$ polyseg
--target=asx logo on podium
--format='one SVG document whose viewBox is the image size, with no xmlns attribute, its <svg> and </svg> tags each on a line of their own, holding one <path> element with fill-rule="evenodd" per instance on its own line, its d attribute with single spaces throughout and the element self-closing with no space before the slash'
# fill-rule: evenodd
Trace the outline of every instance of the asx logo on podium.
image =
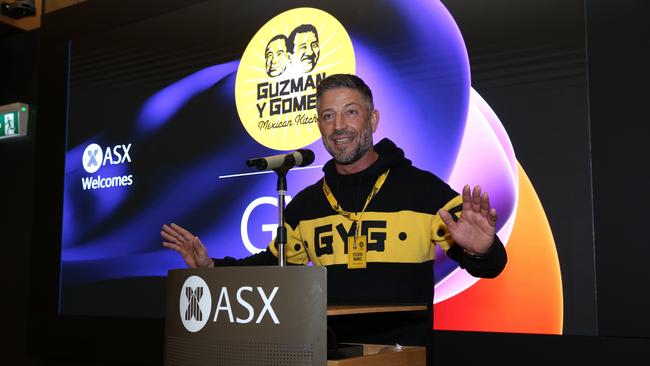
<svg viewBox="0 0 650 366">
<path fill-rule="evenodd" d="M 103 149 L 99 144 L 91 143 L 85 149 L 82 156 L 82 164 L 83 168 L 87 173 L 92 174 L 96 173 L 99 169 L 108 165 L 111 167 L 131 163 L 130 151 L 132 144 L 120 144 Z M 107 178 L 100 175 L 94 176 L 87 176 L 81 178 L 83 190 L 93 190 L 124 186 L 129 186 L 133 184 L 133 174 L 116 174 L 124 171 L 122 170 L 112 170 Z"/>
<path fill-rule="evenodd" d="M 235 290 L 222 286 L 219 292 L 219 296 L 214 310 L 213 323 L 224 322 L 232 324 L 247 324 L 253 322 L 258 325 L 268 316 L 275 325 L 280 323 L 272 303 L 279 290 L 277 286 L 272 289 L 268 295 L 263 287 L 242 286 Z M 179 307 L 180 318 L 184 327 L 190 332 L 197 332 L 204 328 L 209 319 L 212 312 L 212 298 L 210 290 L 206 282 L 198 276 L 191 276 L 186 279 L 181 289 Z M 257 295 L 261 301 L 262 309 L 257 313 L 249 298 Z M 232 298 L 236 301 L 233 306 Z M 249 299 L 248 302 L 244 297 Z"/>
</svg>

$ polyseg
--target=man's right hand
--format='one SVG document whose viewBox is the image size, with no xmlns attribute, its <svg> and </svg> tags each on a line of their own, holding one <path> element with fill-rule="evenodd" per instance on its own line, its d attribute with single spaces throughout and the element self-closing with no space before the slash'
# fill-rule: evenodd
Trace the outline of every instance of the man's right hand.
<svg viewBox="0 0 650 366">
<path fill-rule="evenodd" d="M 171 249 L 180 253 L 187 266 L 191 268 L 206 267 L 214 267 L 214 262 L 209 256 L 205 247 L 199 238 L 180 226 L 173 223 L 169 225 L 165 224 L 162 228 L 163 229 L 160 234 L 163 239 L 162 245 L 167 248 Z"/>
</svg>

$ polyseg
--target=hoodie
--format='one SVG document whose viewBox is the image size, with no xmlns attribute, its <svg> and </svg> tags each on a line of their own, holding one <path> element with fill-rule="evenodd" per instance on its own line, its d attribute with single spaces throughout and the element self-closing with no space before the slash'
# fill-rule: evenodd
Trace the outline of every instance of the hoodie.
<svg viewBox="0 0 650 366">
<path fill-rule="evenodd" d="M 389 139 L 383 139 L 373 147 L 380 157 L 364 171 L 348 175 L 338 174 L 332 159 L 323 168 L 325 181 L 340 208 L 360 216 L 358 222 L 342 215 L 333 208 L 324 191 L 322 179 L 299 192 L 284 210 L 287 233 L 286 254 L 288 264 L 309 264 L 326 266 L 328 275 L 328 304 L 432 304 L 434 283 L 433 268 L 437 245 L 450 258 L 476 277 L 494 277 L 500 273 L 506 262 L 506 251 L 497 236 L 489 251 L 480 258 L 472 257 L 454 244 L 437 212 L 443 207 L 459 218 L 461 211 L 462 197 L 432 173 L 417 168 L 404 156 L 404 152 Z M 366 269 L 348 269 L 347 239 L 355 234 L 357 224 L 361 225 L 359 234 L 367 236 Z M 252 265 L 277 263 L 277 249 L 272 241 L 267 251 L 241 260 L 228 259 L 215 261 L 215 265 Z M 385 182 L 366 206 L 367 199 L 380 176 L 388 171 Z"/>
</svg>

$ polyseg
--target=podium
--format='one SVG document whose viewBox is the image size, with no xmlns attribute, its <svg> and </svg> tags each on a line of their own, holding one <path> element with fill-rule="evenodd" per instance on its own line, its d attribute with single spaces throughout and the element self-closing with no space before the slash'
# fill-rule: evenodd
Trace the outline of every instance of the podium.
<svg viewBox="0 0 650 366">
<path fill-rule="evenodd" d="M 327 339 L 328 317 L 338 317 L 387 312 L 406 312 L 426 310 L 426 306 L 327 306 L 327 273 L 325 267 L 295 266 L 253 266 L 170 270 L 167 279 L 164 361 L 165 366 L 234 365 L 317 365 L 338 366 L 373 365 L 425 365 L 425 347 L 403 346 L 396 349 L 396 345 L 351 343 L 341 344 L 336 359 L 328 360 Z"/>
</svg>

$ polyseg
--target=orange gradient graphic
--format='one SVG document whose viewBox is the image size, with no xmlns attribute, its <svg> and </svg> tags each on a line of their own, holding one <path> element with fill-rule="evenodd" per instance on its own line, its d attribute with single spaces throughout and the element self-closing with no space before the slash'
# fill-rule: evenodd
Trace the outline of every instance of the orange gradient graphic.
<svg viewBox="0 0 650 366">
<path fill-rule="evenodd" d="M 464 291 L 448 299 L 434 305 L 434 330 L 466 330 L 517 333 L 562 334 L 563 320 L 563 300 L 561 276 L 559 262 L 555 244 L 548 221 L 540 201 L 531 183 L 520 164 L 518 164 L 519 184 L 519 199 L 513 231 L 506 245 L 508 256 L 508 262 L 502 273 L 495 279 L 482 279 Z"/>
</svg>

